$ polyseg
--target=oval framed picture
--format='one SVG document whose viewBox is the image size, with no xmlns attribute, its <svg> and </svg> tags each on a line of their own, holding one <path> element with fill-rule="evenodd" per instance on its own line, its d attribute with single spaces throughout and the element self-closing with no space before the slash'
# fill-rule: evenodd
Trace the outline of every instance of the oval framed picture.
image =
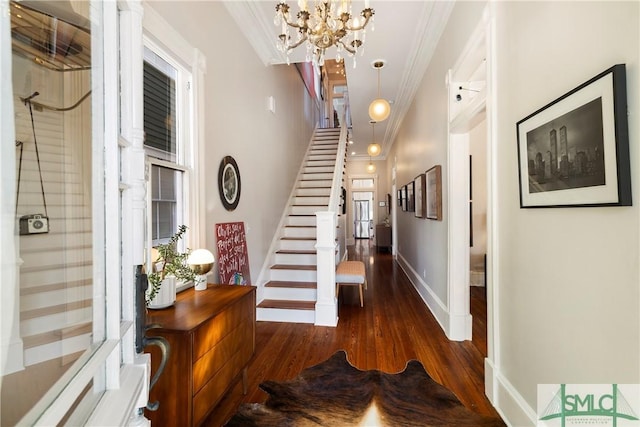
<svg viewBox="0 0 640 427">
<path fill-rule="evenodd" d="M 221 201 L 224 207 L 229 211 L 235 210 L 239 202 L 241 190 L 241 180 L 238 165 L 232 156 L 225 156 L 220 163 L 218 175 L 218 184 Z"/>
</svg>

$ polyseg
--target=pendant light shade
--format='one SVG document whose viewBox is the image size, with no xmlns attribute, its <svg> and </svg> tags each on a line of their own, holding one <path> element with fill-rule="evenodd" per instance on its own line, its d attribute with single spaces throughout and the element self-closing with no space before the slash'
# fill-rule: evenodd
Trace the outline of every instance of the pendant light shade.
<svg viewBox="0 0 640 427">
<path fill-rule="evenodd" d="M 367 149 L 369 156 L 374 157 L 378 156 L 381 152 L 381 148 L 380 144 L 376 143 L 370 143 Z"/>
<path fill-rule="evenodd" d="M 389 102 L 381 97 L 380 92 L 380 69 L 386 64 L 381 60 L 377 60 L 372 64 L 374 68 L 378 70 L 378 94 L 377 98 L 372 101 L 369 106 L 368 112 L 371 119 L 377 122 L 383 121 L 387 119 L 390 115 L 391 109 Z"/>
<path fill-rule="evenodd" d="M 370 118 L 378 122 L 386 120 L 389 116 L 391 111 L 390 105 L 388 101 L 382 98 L 378 98 L 370 103 L 368 111 Z"/>
<path fill-rule="evenodd" d="M 376 166 L 370 161 L 371 162 L 367 165 L 366 169 L 368 173 L 375 173 L 376 171 Z"/>
<path fill-rule="evenodd" d="M 371 157 L 375 157 L 381 154 L 381 148 L 380 144 L 376 143 L 375 140 L 375 125 L 376 121 L 371 120 L 373 121 L 370 122 L 372 126 L 372 142 L 368 145 L 367 150 L 369 156 L 371 161 Z"/>
</svg>

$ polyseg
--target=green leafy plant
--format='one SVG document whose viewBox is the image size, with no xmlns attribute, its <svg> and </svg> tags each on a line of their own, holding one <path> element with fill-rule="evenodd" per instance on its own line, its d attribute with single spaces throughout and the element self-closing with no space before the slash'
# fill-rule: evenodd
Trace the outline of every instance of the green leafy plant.
<svg viewBox="0 0 640 427">
<path fill-rule="evenodd" d="M 187 265 L 186 261 L 190 253 L 190 249 L 183 253 L 178 252 L 177 247 L 179 240 L 183 238 L 188 228 L 184 225 L 180 225 L 178 230 L 169 240 L 166 244 L 161 244 L 156 247 L 157 255 L 152 267 L 152 272 L 148 274 L 148 280 L 150 287 L 148 291 L 146 300 L 147 304 L 154 299 L 161 287 L 164 279 L 169 275 L 175 276 L 177 280 L 186 282 L 195 280 L 196 276 L 194 271 Z"/>
</svg>

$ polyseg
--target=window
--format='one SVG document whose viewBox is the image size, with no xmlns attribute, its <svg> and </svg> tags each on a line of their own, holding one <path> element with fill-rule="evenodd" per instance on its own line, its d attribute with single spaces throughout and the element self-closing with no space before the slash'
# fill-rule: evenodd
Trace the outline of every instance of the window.
<svg viewBox="0 0 640 427">
<path fill-rule="evenodd" d="M 351 188 L 354 189 L 370 188 L 374 187 L 374 180 L 373 178 L 369 178 L 361 179 L 357 178 L 359 179 L 352 179 Z"/>
<path fill-rule="evenodd" d="M 2 349 L 9 347 L 11 365 L 4 363 L 6 356 L 3 352 L 2 425 L 32 425 L 85 424 L 98 399 L 106 400 L 110 391 L 119 388 L 120 367 L 124 365 L 121 342 L 132 342 L 131 322 L 121 322 L 123 314 L 120 302 L 119 222 L 118 67 L 117 6 L 115 2 L 83 2 L 65 12 L 65 21 L 54 16 L 57 10 L 51 2 L 33 2 L 34 10 L 21 2 L 10 3 L 0 0 L 1 74 L 23 80 L 22 84 L 13 83 L 14 95 L 2 90 L 2 105 L 8 107 L 0 125 L 2 139 L 0 160 L 3 188 L 16 188 L 10 184 L 22 181 L 18 206 L 7 203 L 0 217 L 3 260 L 0 316 L 3 323 L 17 326 L 9 338 L 2 333 Z M 14 231 L 14 217 L 42 213 L 46 214 L 49 232 L 21 235 Z M 17 101 L 25 96 L 42 105 L 34 109 L 33 123 L 29 106 Z M 130 381 L 133 390 L 145 380 L 143 370 Z M 64 39 L 73 55 L 57 44 L 51 42 Z M 21 168 L 16 154 L 24 148 L 24 161 Z M 40 149 L 41 170 L 35 152 L 36 138 Z M 9 23 L 8 6 L 11 10 L 11 19 L 24 21 Z M 60 111 L 59 107 L 67 107 L 79 100 L 73 108 Z M 27 60 L 36 54 L 41 61 Z M 31 32 L 34 24 L 42 31 Z M 25 260 L 21 267 L 18 261 L 24 255 Z M 19 147 L 14 144 L 15 139 L 23 142 Z M 47 209 L 41 194 L 46 194 Z"/>
<path fill-rule="evenodd" d="M 152 247 L 166 242 L 189 217 L 189 194 L 188 189 L 190 166 L 188 159 L 192 144 L 190 127 L 191 105 L 190 99 L 191 73 L 166 53 L 147 40 L 144 52 L 144 115 L 145 151 L 148 158 L 148 186 L 149 236 Z"/>
</svg>

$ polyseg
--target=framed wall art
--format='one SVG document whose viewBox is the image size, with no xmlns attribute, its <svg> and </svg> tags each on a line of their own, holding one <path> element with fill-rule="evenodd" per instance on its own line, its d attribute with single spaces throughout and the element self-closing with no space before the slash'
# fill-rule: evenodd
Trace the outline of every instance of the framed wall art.
<svg viewBox="0 0 640 427">
<path fill-rule="evenodd" d="M 414 179 L 415 197 L 415 216 L 422 219 L 425 215 L 425 186 L 426 178 L 425 174 L 420 174 Z"/>
<path fill-rule="evenodd" d="M 407 211 L 411 212 L 415 211 L 415 197 L 414 182 L 412 181 L 406 185 L 407 191 Z"/>
<path fill-rule="evenodd" d="M 401 188 L 397 190 L 397 198 L 398 206 L 401 207 L 402 207 L 403 203 L 403 189 Z"/>
<path fill-rule="evenodd" d="M 401 190 L 402 194 L 402 211 L 404 211 L 406 212 L 408 208 L 407 187 L 408 186 L 404 185 Z"/>
<path fill-rule="evenodd" d="M 225 156 L 222 160 L 219 166 L 218 179 L 218 185 L 221 201 L 224 207 L 229 211 L 235 210 L 239 202 L 241 190 L 241 181 L 238 166 L 233 157 L 229 156 Z"/>
<path fill-rule="evenodd" d="M 625 64 L 617 64 L 521 120 L 517 124 L 518 158 L 521 208 L 608 206 L 631 206 L 631 190 L 627 112 Z"/>
<path fill-rule="evenodd" d="M 437 165 L 426 171 L 425 176 L 425 180 L 426 218 L 436 220 L 442 220 L 442 189 L 441 166 Z"/>
</svg>

